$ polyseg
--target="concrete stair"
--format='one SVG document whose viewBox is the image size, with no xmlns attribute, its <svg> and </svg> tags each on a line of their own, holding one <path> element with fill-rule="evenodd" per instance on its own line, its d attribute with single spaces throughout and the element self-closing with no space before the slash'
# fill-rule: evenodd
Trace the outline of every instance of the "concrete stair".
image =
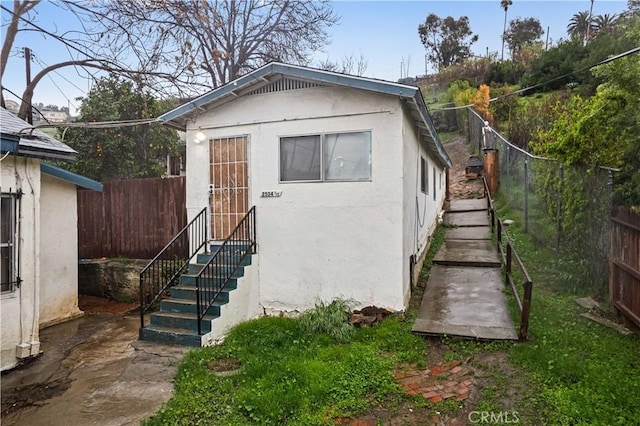
<svg viewBox="0 0 640 426">
<path fill-rule="evenodd" d="M 187 273 L 180 275 L 178 285 L 170 288 L 169 297 L 161 300 L 159 310 L 148 315 L 151 323 L 140 329 L 140 339 L 149 341 L 195 347 L 202 346 L 206 336 L 212 329 L 212 322 L 221 315 L 221 307 L 229 302 L 231 292 L 237 288 L 239 278 L 243 278 L 245 267 L 251 266 L 251 254 L 248 254 L 232 277 L 225 286 L 201 323 L 201 328 L 203 335 L 198 335 L 197 322 L 196 289 L 196 276 L 220 248 L 212 244 L 209 252 L 197 255 L 195 264 L 190 264 Z M 221 263 L 217 271 L 221 274 L 225 274 L 231 271 L 232 266 L 225 261 L 230 256 L 222 252 L 219 256 Z"/>
</svg>

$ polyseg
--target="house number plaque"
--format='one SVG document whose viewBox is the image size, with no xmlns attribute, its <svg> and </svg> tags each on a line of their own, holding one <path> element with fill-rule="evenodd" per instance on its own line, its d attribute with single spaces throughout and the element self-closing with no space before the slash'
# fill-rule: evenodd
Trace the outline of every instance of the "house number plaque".
<svg viewBox="0 0 640 426">
<path fill-rule="evenodd" d="M 261 198 L 268 198 L 279 197 L 281 196 L 283 191 L 263 191 L 261 194 Z"/>
</svg>

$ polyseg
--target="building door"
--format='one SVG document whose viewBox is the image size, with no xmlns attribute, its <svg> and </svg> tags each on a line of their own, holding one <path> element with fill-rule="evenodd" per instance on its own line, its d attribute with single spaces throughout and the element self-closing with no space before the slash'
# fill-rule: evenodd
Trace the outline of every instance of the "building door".
<svg viewBox="0 0 640 426">
<path fill-rule="evenodd" d="M 248 200 L 248 165 L 247 156 L 248 140 L 247 136 L 232 137 L 215 139 L 210 140 L 210 170 L 211 238 L 219 241 L 227 238 L 249 209 Z"/>
</svg>

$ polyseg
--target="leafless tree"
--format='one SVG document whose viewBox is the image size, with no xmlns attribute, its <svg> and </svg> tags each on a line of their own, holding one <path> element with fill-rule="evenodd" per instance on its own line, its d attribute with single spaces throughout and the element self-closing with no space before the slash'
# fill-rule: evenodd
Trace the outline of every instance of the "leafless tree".
<svg viewBox="0 0 640 426">
<path fill-rule="evenodd" d="M 368 61 L 361 53 L 358 58 L 351 54 L 343 58 L 341 64 L 337 61 L 332 61 L 328 58 L 319 62 L 317 65 L 318 68 L 324 70 L 359 76 L 363 76 L 368 66 Z"/>
<path fill-rule="evenodd" d="M 11 10 L 2 3 L 0 6 L 7 15 L 8 19 L 2 44 L 1 56 L 0 83 L 4 74 L 17 34 L 22 31 L 38 32 L 45 38 L 55 40 L 65 46 L 69 56 L 68 60 L 46 66 L 35 75 L 23 90 L 18 117 L 27 120 L 35 89 L 40 81 L 50 72 L 66 67 L 76 67 L 98 69 L 134 80 L 140 88 L 148 86 L 151 80 L 158 82 L 170 82 L 172 87 L 190 81 L 179 73 L 139 66 L 141 62 L 127 61 L 136 53 L 133 49 L 141 38 L 121 26 L 119 31 L 130 34 L 131 44 L 121 47 L 121 51 L 127 54 L 114 54 L 113 50 L 106 50 L 100 40 L 106 33 L 106 23 L 110 24 L 111 29 L 115 28 L 116 22 L 106 15 L 103 10 L 92 4 L 66 0 L 60 0 L 52 4 L 61 9 L 68 18 L 68 22 L 72 22 L 76 25 L 75 29 L 63 32 L 47 29 L 37 22 L 34 14 L 40 1 L 14 0 Z M 4 108 L 4 86 L 2 86 L 1 103 Z"/>
<path fill-rule="evenodd" d="M 29 13 L 37 6 L 38 1 L 14 0 L 13 9 L 0 5 L 10 16 L 3 43 L 1 61 L 3 74 L 17 33 L 22 30 L 37 31 L 66 45 L 71 57 L 60 63 L 46 67 L 33 77 L 32 83 L 24 90 L 20 114 L 24 119 L 37 84 L 47 73 L 65 66 L 78 66 L 104 70 L 133 80 L 140 89 L 147 89 L 163 96 L 189 97 L 228 82 L 247 72 L 273 60 L 305 64 L 310 60 L 310 55 L 329 42 L 327 28 L 339 22 L 328 0 L 244 0 L 240 1 L 182 0 L 132 0 L 79 2 L 71 0 L 60 0 L 52 4 L 61 8 L 70 19 L 75 19 L 78 28 L 62 33 L 48 31 L 37 24 Z"/>
<path fill-rule="evenodd" d="M 209 87 L 218 87 L 268 62 L 276 60 L 300 64 L 308 63 L 311 55 L 329 42 L 327 28 L 339 22 L 329 1 L 297 0 L 156 0 L 150 1 L 123 0 L 116 2 L 104 2 L 105 12 L 121 26 L 142 37 L 148 36 L 135 41 L 137 55 L 151 66 L 185 70 L 197 81 L 207 81 Z M 132 41 L 127 34 L 116 31 L 109 33 L 114 36 L 109 41 L 112 48 Z M 149 42 L 156 41 L 161 36 L 164 49 L 145 49 Z"/>
</svg>

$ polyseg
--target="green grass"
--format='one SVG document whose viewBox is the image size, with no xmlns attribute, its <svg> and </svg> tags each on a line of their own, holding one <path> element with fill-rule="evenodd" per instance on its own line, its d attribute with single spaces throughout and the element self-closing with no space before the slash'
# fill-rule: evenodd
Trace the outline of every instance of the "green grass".
<svg viewBox="0 0 640 426">
<path fill-rule="evenodd" d="M 396 317 L 389 318 L 375 327 L 354 329 L 346 340 L 339 334 L 344 343 L 337 344 L 332 331 L 319 333 L 306 327 L 301 319 L 269 317 L 246 322 L 234 328 L 222 345 L 194 350 L 187 355 L 181 364 L 175 382 L 176 391 L 173 399 L 144 424 L 151 425 L 177 424 L 186 425 L 210 424 L 223 425 L 258 424 L 263 425 L 311 425 L 332 424 L 334 418 L 340 416 L 355 416 L 376 404 L 408 397 L 397 387 L 393 375 L 393 366 L 403 362 L 420 362 L 425 356 L 425 342 L 410 332 L 411 323 Z M 238 359 L 241 364 L 240 374 L 228 377 L 217 377 L 207 367 L 214 359 Z M 332 311 L 340 304 L 321 305 L 306 316 L 323 317 L 322 311 Z"/>
<path fill-rule="evenodd" d="M 561 271 L 552 251 L 536 245 L 530 235 L 524 233 L 521 227 L 515 226 L 509 229 L 510 235 L 534 282 L 532 306 L 529 328 L 530 341 L 525 344 L 518 344 L 509 349 L 509 358 L 514 364 L 532 377 L 532 385 L 539 389 L 540 406 L 545 408 L 538 414 L 545 419 L 544 424 L 563 425 L 619 425 L 640 424 L 640 339 L 637 335 L 623 336 L 614 331 L 579 316 L 584 310 L 575 303 L 575 296 L 565 289 L 575 287 L 564 282 L 567 278 Z M 509 213 L 509 209 L 498 196 L 497 208 L 502 217 Z"/>
</svg>

